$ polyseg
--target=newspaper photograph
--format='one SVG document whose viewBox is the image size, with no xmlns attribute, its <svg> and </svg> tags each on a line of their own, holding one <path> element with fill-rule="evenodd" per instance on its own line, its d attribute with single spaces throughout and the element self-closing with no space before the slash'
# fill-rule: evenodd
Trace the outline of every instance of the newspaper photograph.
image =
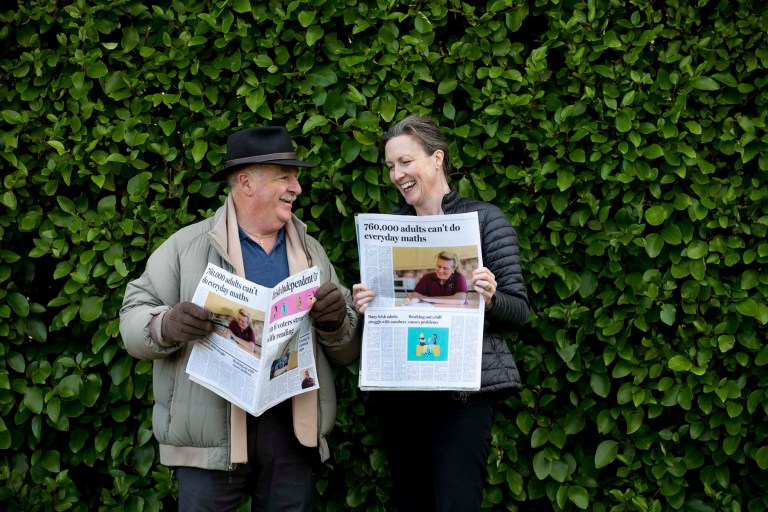
<svg viewBox="0 0 768 512">
<path fill-rule="evenodd" d="M 377 214 L 361 214 L 356 217 L 361 281 L 377 293 L 365 312 L 360 371 L 360 388 L 364 390 L 478 390 L 480 386 L 484 303 L 471 286 L 472 271 L 483 266 L 478 218 L 476 212 L 464 214 L 429 216 L 408 216 Z"/>
<path fill-rule="evenodd" d="M 256 284 L 209 263 L 194 295 L 193 302 L 207 309 L 216 327 L 208 337 L 195 343 L 186 370 L 192 380 L 214 392 L 255 416 L 259 415 L 271 407 L 295 395 L 318 388 L 309 316 L 320 281 L 320 272 L 317 266 L 291 276 L 271 289 Z"/>
</svg>

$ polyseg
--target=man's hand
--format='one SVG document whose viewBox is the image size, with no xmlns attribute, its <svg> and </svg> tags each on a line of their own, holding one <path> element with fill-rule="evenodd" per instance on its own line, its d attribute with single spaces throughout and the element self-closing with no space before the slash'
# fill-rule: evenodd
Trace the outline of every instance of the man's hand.
<svg viewBox="0 0 768 512">
<path fill-rule="evenodd" d="M 191 302 L 183 302 L 176 305 L 164 315 L 161 328 L 163 338 L 166 344 L 176 344 L 196 340 L 204 337 L 214 329 L 214 324 L 209 318 L 209 314 L 207 310 Z"/>
<path fill-rule="evenodd" d="M 338 330 L 342 325 L 347 314 L 346 302 L 341 292 L 335 284 L 331 282 L 326 282 L 316 291 L 316 300 L 309 314 L 316 326 L 322 331 L 331 332 Z"/>
</svg>

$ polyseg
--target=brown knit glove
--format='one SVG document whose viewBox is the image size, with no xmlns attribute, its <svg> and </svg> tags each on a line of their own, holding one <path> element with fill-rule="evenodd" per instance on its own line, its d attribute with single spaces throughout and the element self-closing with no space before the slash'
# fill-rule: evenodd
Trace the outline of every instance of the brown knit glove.
<svg viewBox="0 0 768 512">
<path fill-rule="evenodd" d="M 333 282 L 326 282 L 316 291 L 316 301 L 309 313 L 316 327 L 322 331 L 331 332 L 338 330 L 342 326 L 347 314 L 346 303 L 342 294 L 338 287 Z"/>
<path fill-rule="evenodd" d="M 204 337 L 214 329 L 214 324 L 209 318 L 209 314 L 207 310 L 191 302 L 183 302 L 174 306 L 164 315 L 161 328 L 163 339 L 166 344 L 176 344 L 196 340 Z"/>
</svg>

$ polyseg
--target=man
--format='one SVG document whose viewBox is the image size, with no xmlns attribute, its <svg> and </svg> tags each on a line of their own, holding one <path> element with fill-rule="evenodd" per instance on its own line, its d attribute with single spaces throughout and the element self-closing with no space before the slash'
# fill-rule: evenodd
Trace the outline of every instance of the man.
<svg viewBox="0 0 768 512">
<path fill-rule="evenodd" d="M 304 370 L 304 377 L 301 384 L 301 388 L 304 389 L 314 386 L 315 382 L 313 377 L 311 375 L 309 370 Z"/>
<path fill-rule="evenodd" d="M 465 304 L 468 291 L 466 278 L 459 270 L 460 261 L 457 254 L 442 250 L 436 257 L 435 271 L 423 275 L 417 283 L 411 296 L 404 298 L 403 305 L 415 304 L 421 302 L 428 302 L 440 304 Z"/>
<path fill-rule="evenodd" d="M 237 343 L 250 351 L 255 351 L 255 346 L 257 343 L 256 334 L 251 324 L 251 319 L 249 314 L 243 309 L 239 309 L 237 318 L 232 320 L 228 326 L 228 333 L 230 338 L 237 342 Z"/>
<path fill-rule="evenodd" d="M 305 226 L 292 212 L 292 204 L 301 191 L 297 178 L 298 167 L 314 166 L 297 159 L 287 129 L 280 127 L 247 128 L 228 137 L 226 165 L 221 174 L 226 174 L 231 193 L 213 217 L 183 228 L 162 244 L 150 257 L 143 275 L 128 285 L 120 315 L 120 329 L 128 352 L 139 359 L 153 360 L 154 397 L 153 430 L 159 442 L 161 463 L 175 468 L 179 487 L 179 510 L 184 512 L 211 511 L 235 511 L 243 494 L 251 494 L 252 510 L 312 510 L 315 491 L 314 464 L 330 457 L 326 437 L 334 424 L 336 409 L 334 382 L 328 361 L 345 366 L 359 358 L 358 316 L 351 306 L 351 293 L 338 282 L 336 272 L 318 241 L 307 235 Z M 214 329 L 208 311 L 190 302 L 209 261 L 270 289 L 288 276 L 315 265 L 320 268 L 322 279 L 311 312 L 319 389 L 303 393 L 272 408 L 256 418 L 188 379 L 185 369 L 193 343 Z"/>
</svg>

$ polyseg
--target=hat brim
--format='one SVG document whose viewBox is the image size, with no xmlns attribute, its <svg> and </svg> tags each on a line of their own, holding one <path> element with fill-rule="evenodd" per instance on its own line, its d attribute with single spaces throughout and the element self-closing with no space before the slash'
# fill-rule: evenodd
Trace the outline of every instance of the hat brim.
<svg viewBox="0 0 768 512">
<path fill-rule="evenodd" d="M 228 173 L 246 166 L 254 164 L 267 164 L 290 167 L 314 168 L 317 165 L 310 163 L 295 159 L 262 160 L 258 158 L 251 159 L 245 158 L 237 161 L 236 163 L 232 163 L 226 166 L 222 169 L 213 173 L 213 174 Z"/>
</svg>

